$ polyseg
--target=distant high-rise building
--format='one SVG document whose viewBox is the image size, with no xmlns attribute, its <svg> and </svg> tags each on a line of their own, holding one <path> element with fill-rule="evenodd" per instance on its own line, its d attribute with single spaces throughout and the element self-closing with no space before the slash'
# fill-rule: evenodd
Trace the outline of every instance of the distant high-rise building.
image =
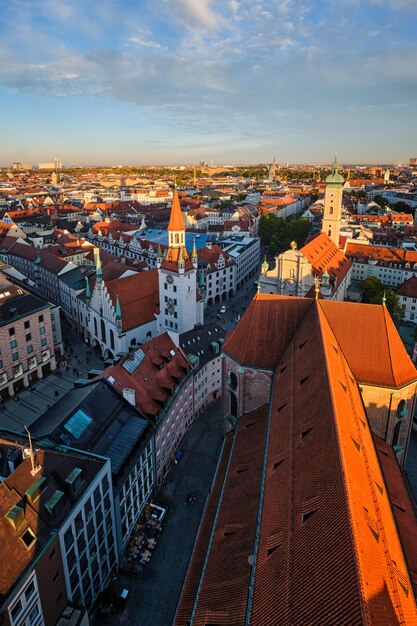
<svg viewBox="0 0 417 626">
<path fill-rule="evenodd" d="M 38 166 L 39 168 L 40 169 L 47 169 L 58 170 L 62 169 L 62 162 L 57 158 L 55 158 L 53 162 L 40 162 Z"/>
</svg>

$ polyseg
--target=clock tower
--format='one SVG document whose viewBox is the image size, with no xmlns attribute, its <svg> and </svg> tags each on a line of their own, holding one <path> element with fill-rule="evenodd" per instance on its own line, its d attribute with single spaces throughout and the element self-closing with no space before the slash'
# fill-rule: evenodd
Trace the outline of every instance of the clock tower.
<svg viewBox="0 0 417 626">
<path fill-rule="evenodd" d="M 342 213 L 342 199 L 344 180 L 343 176 L 339 174 L 337 158 L 335 157 L 332 167 L 332 172 L 326 179 L 326 183 L 324 203 L 324 209 L 322 227 L 322 231 L 327 234 L 339 248 L 339 235 Z"/>
<path fill-rule="evenodd" d="M 199 296 L 197 290 L 197 256 L 195 250 L 190 258 L 185 245 L 185 227 L 177 191 L 174 194 L 168 230 L 168 248 L 164 261 L 159 254 L 157 261 L 159 280 L 159 290 L 160 312 L 158 318 L 158 334 L 167 331 L 178 334 L 191 330 L 198 323 L 203 323 L 203 312 L 204 302 Z"/>
</svg>

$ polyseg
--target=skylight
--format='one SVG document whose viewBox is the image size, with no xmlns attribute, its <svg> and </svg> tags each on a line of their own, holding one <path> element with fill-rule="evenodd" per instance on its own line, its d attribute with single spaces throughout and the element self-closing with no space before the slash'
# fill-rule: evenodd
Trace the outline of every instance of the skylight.
<svg viewBox="0 0 417 626">
<path fill-rule="evenodd" d="M 82 409 L 78 409 L 76 413 L 67 421 L 64 427 L 74 438 L 79 439 L 84 432 L 92 421 L 92 420 Z"/>
</svg>

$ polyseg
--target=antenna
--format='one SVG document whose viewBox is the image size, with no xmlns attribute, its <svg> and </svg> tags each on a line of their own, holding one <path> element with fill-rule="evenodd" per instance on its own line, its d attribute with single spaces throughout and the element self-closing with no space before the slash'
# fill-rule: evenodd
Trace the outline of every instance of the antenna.
<svg viewBox="0 0 417 626">
<path fill-rule="evenodd" d="M 24 427 L 28 435 L 29 443 L 29 455 L 32 467 L 31 474 L 34 475 L 41 469 L 41 467 L 35 465 L 35 459 L 34 455 L 32 442 L 30 433 L 26 425 Z"/>
</svg>

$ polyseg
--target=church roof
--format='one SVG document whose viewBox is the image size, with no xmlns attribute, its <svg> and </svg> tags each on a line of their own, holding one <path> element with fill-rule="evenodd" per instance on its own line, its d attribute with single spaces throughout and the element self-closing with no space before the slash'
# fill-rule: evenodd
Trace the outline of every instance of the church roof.
<svg viewBox="0 0 417 626">
<path fill-rule="evenodd" d="M 313 299 L 289 340 L 279 341 L 285 348 L 278 359 L 274 372 L 273 396 L 269 409 L 267 439 L 262 431 L 262 409 L 240 418 L 228 458 L 228 466 L 214 514 L 211 498 L 209 515 L 204 516 L 196 546 L 198 558 L 192 560 L 175 622 L 176 626 L 185 625 L 191 616 L 193 625 L 219 624 L 234 626 L 250 622 L 252 626 L 271 624 L 382 624 L 417 623 L 417 613 L 408 570 L 372 435 L 354 373 L 319 301 Z M 274 297 L 286 307 L 291 298 Z M 377 328 L 373 338 L 383 340 Z M 411 521 L 416 531 L 416 518 Z M 276 317 L 282 312 L 277 306 Z"/>
<path fill-rule="evenodd" d="M 406 351 L 386 308 L 380 305 L 344 302 L 321 299 L 318 302 L 340 344 L 344 354 L 358 381 L 363 383 L 397 388 L 417 379 L 417 372 Z M 239 323 L 227 336 L 222 350 L 242 365 L 269 369 L 274 368 L 293 336 L 300 323 L 312 305 L 312 299 L 257 293 Z M 375 342 L 375 336 L 380 338 Z"/>
<path fill-rule="evenodd" d="M 174 192 L 174 193 L 168 229 L 170 231 L 176 231 L 185 230 L 185 227 L 177 191 Z"/>
<path fill-rule="evenodd" d="M 273 295 L 257 293 L 239 323 L 227 336 L 222 350 L 243 365 L 259 367 L 265 369 L 272 369 L 282 355 L 302 319 L 312 303 L 311 299 Z"/>
</svg>

